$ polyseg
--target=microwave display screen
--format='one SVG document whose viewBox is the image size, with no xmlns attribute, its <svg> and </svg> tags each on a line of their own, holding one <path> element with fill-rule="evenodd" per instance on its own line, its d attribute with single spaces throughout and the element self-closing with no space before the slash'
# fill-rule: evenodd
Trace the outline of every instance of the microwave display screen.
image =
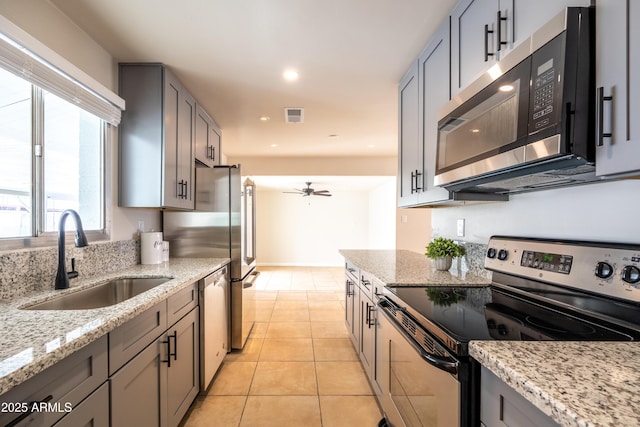
<svg viewBox="0 0 640 427">
<path fill-rule="evenodd" d="M 539 76 L 547 71 L 552 68 L 553 68 L 553 57 L 546 62 L 538 67 L 537 70 L 537 76 Z"/>
</svg>

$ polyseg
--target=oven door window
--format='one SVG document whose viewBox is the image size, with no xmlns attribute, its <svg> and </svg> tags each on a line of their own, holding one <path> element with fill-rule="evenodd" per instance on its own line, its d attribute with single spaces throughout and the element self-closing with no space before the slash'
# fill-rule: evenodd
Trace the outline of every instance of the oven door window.
<svg viewBox="0 0 640 427">
<path fill-rule="evenodd" d="M 390 367 L 389 380 L 391 399 L 407 427 L 450 427 L 459 425 L 461 405 L 460 400 L 460 384 L 455 377 L 448 373 L 435 367 L 423 359 L 413 347 L 402 336 L 398 335 L 389 340 Z"/>
</svg>

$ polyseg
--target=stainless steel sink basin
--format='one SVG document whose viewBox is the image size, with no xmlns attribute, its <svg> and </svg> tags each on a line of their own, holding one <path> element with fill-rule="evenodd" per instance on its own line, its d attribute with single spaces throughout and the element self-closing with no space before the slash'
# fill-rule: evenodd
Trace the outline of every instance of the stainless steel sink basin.
<svg viewBox="0 0 640 427">
<path fill-rule="evenodd" d="M 21 308 L 27 310 L 70 310 L 91 309 L 105 307 L 113 305 L 122 302 L 171 280 L 169 277 L 161 277 L 145 278 L 136 277 L 132 278 L 124 278 L 114 279 L 104 283 L 76 292 L 71 293 L 43 302 Z"/>
</svg>

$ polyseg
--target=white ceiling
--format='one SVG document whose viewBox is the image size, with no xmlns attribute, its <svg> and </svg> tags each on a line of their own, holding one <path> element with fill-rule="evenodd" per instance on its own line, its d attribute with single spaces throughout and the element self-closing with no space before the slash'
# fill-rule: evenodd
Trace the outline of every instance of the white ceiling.
<svg viewBox="0 0 640 427">
<path fill-rule="evenodd" d="M 223 150 L 228 157 L 257 156 L 394 156 L 397 150 L 397 84 L 406 70 L 457 0 L 105 0 L 50 0 L 119 61 L 162 62 L 169 66 L 223 129 Z M 284 107 L 304 107 L 304 124 L 284 124 Z M 297 82 L 285 82 L 281 73 L 288 68 L 296 69 L 301 76 Z M 272 118 L 265 123 L 258 120 L 263 114 Z"/>
</svg>

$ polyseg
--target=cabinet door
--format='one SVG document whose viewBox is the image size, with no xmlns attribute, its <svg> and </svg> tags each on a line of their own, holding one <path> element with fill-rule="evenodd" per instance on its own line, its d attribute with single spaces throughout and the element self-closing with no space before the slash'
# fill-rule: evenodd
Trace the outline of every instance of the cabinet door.
<svg viewBox="0 0 640 427">
<path fill-rule="evenodd" d="M 195 131 L 196 103 L 194 97 L 187 91 L 183 88 L 180 97 L 178 129 L 179 133 L 179 143 L 177 149 L 177 170 L 178 182 L 183 184 L 180 190 L 178 203 L 178 207 L 189 209 L 193 209 L 195 205 L 194 193 L 195 195 L 194 164 L 195 160 L 193 148 L 195 140 Z"/>
<path fill-rule="evenodd" d="M 167 426 L 167 400 L 166 396 L 167 384 L 166 362 L 168 355 L 167 347 L 162 336 L 142 351 L 114 375 L 110 378 L 111 386 L 111 426 L 162 427 Z"/>
<path fill-rule="evenodd" d="M 592 0 L 537 0 L 533 2 L 529 0 L 500 0 L 500 6 L 501 16 L 507 19 L 502 24 L 502 38 L 507 44 L 502 47 L 501 54 L 507 52 L 513 47 L 517 45 L 549 21 L 568 6 L 589 6 Z"/>
<path fill-rule="evenodd" d="M 179 156 L 179 151 L 178 147 L 180 139 L 179 128 L 179 114 L 181 102 L 180 96 L 182 89 L 181 84 L 171 72 L 165 68 L 164 71 L 164 86 L 163 90 L 164 100 L 164 187 L 164 195 L 162 203 L 165 206 L 180 207 L 181 197 L 184 185 L 181 181 L 180 172 L 178 168 Z"/>
<path fill-rule="evenodd" d="M 420 135 L 422 140 L 423 150 L 422 167 L 423 171 L 422 180 L 422 191 L 419 196 L 420 204 L 427 204 L 449 199 L 449 191 L 433 185 L 435 173 L 437 151 L 438 129 L 438 111 L 450 98 L 450 87 L 442 79 L 449 74 L 449 26 L 447 21 L 438 31 L 419 57 L 420 107 Z"/>
<path fill-rule="evenodd" d="M 167 396 L 168 426 L 177 426 L 189 408 L 199 391 L 199 309 L 195 308 L 167 331 L 168 337 L 172 337 L 172 346 L 171 363 L 167 370 Z"/>
<path fill-rule="evenodd" d="M 214 166 L 222 164 L 222 150 L 221 152 L 222 139 L 221 135 L 222 133 L 220 129 L 215 122 L 213 122 L 211 128 L 210 142 L 212 147 L 211 151 L 212 155 L 212 161 Z"/>
<path fill-rule="evenodd" d="M 596 174 L 600 176 L 635 173 L 640 172 L 640 120 L 637 119 L 640 113 L 640 89 L 636 83 L 639 79 L 640 71 L 640 30 L 636 24 L 640 18 L 640 4 L 635 1 L 597 0 L 596 5 L 596 85 L 598 89 L 598 117 L 597 122 L 601 123 L 596 132 Z"/>
<path fill-rule="evenodd" d="M 354 345 L 356 341 L 354 338 L 354 298 L 355 292 L 353 288 L 357 286 L 353 280 L 347 275 L 345 279 L 345 324 Z"/>
<path fill-rule="evenodd" d="M 198 104 L 196 105 L 195 142 L 195 160 L 199 163 L 208 167 L 212 167 L 214 165 L 213 160 L 213 148 L 211 139 L 212 137 L 212 120 L 203 108 Z"/>
<path fill-rule="evenodd" d="M 485 426 L 524 427 L 557 427 L 558 424 L 486 368 L 482 366 L 481 377 L 481 421 Z"/>
<path fill-rule="evenodd" d="M 360 304 L 360 310 L 361 316 L 360 321 L 361 335 L 359 356 L 364 369 L 370 379 L 372 384 L 374 383 L 373 379 L 375 366 L 375 306 L 372 301 L 372 300 L 362 293 L 362 296 Z"/>
<path fill-rule="evenodd" d="M 494 64 L 497 56 L 496 45 L 497 28 L 496 21 L 498 6 L 498 0 L 463 0 L 456 6 L 451 15 L 451 93 L 452 97 L 474 80 L 484 71 Z"/>
<path fill-rule="evenodd" d="M 80 426 L 101 427 L 109 427 L 109 385 L 106 381 L 101 387 L 78 405 L 74 407 L 72 411 L 53 426 L 55 427 L 76 427 Z"/>
<path fill-rule="evenodd" d="M 399 110 L 398 171 L 398 207 L 413 206 L 417 201 L 418 191 L 417 187 L 418 175 L 422 173 L 419 160 L 421 156 L 419 132 L 418 67 L 416 62 L 407 73 L 401 82 L 399 88 Z"/>
</svg>

